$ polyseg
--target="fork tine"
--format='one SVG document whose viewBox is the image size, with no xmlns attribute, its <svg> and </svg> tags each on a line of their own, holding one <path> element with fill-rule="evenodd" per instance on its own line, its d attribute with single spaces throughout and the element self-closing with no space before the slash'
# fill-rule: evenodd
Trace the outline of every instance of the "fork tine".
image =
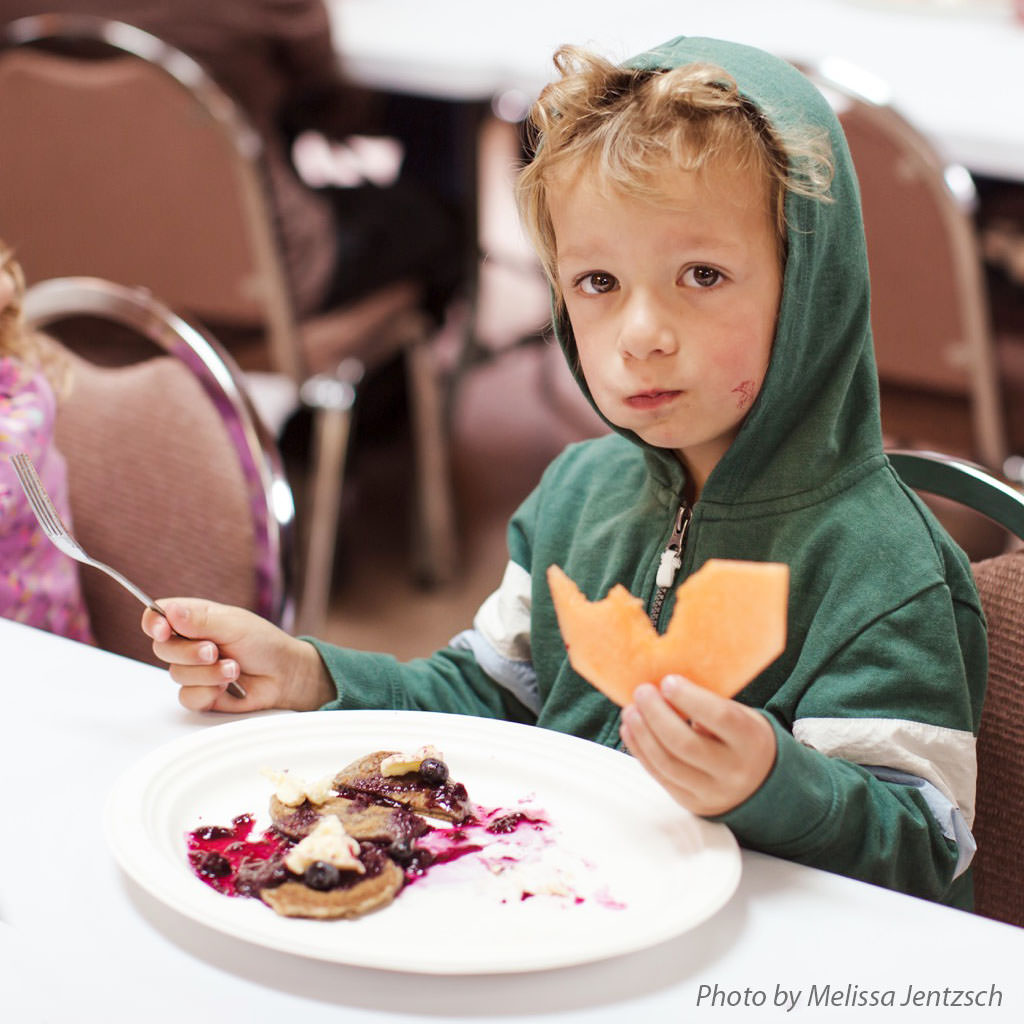
<svg viewBox="0 0 1024 1024">
<path fill-rule="evenodd" d="M 15 470 L 24 489 L 31 508 L 44 532 L 50 540 L 68 555 L 81 559 L 85 553 L 66 527 L 41 481 L 33 464 L 27 455 L 21 454 L 11 459 L 15 464 Z"/>
<path fill-rule="evenodd" d="M 66 535 L 67 531 L 42 483 L 32 462 L 26 454 L 21 453 L 12 457 L 12 462 L 31 506 L 44 529 L 50 535 Z"/>
</svg>

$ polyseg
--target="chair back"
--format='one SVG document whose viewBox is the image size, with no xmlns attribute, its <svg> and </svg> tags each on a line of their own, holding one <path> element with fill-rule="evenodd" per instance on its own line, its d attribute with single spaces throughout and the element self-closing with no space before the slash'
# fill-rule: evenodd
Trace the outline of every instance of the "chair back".
<svg viewBox="0 0 1024 1024">
<path fill-rule="evenodd" d="M 305 374 L 285 274 L 262 175 L 260 139 L 237 106 L 195 61 L 149 34 L 131 26 L 86 15 L 49 15 L 22 19 L 0 28 L 0 136 L 4 141 L 4 158 L 0 163 L 0 222 L 30 281 L 85 274 L 132 286 L 146 286 L 172 308 L 209 324 L 228 324 L 257 331 L 270 347 L 269 367 L 299 381 Z"/>
<path fill-rule="evenodd" d="M 1020 852 L 1024 844 L 1024 551 L 1016 551 L 971 564 L 988 624 L 989 672 L 977 747 L 979 781 L 973 830 L 979 848 L 974 861 L 975 907 L 980 914 L 1024 927 L 1024 864 Z M 908 486 L 961 503 L 1001 525 L 1024 540 L 1024 496 L 973 463 L 932 452 L 894 451 L 888 454 L 893 467 Z"/>
<path fill-rule="evenodd" d="M 445 373 L 431 346 L 431 329 L 420 306 L 424 283 L 414 275 L 390 282 L 344 305 L 296 320 L 274 213 L 268 198 L 261 142 L 242 112 L 194 60 L 150 34 L 125 24 L 88 15 L 39 15 L 0 25 L 0 229 L 32 281 L 70 275 L 101 276 L 123 285 L 146 287 L 173 309 L 214 331 L 246 369 L 268 371 L 257 394 L 262 413 L 281 425 L 300 403 L 312 412 L 314 426 L 309 463 L 309 496 L 303 504 L 302 632 L 322 630 L 329 601 L 355 383 L 363 373 L 401 353 L 409 371 L 412 440 L 416 450 L 417 559 L 424 580 L 438 582 L 452 578 L 457 545 L 446 436 Z"/>
<path fill-rule="evenodd" d="M 879 378 L 883 388 L 883 423 L 886 427 L 886 389 L 945 398 L 944 415 L 948 417 L 950 396 L 968 400 L 972 454 L 992 470 L 1001 469 L 1008 453 L 1004 411 L 981 256 L 973 216 L 976 195 L 970 175 L 963 167 L 944 162 L 930 141 L 884 99 L 884 87 L 872 81 L 869 89 L 879 97 L 872 100 L 859 88 L 864 73 L 834 63 L 806 71 L 834 108 L 846 135 L 859 182 L 871 274 L 871 316 Z"/>
<path fill-rule="evenodd" d="M 974 833 L 979 845 L 974 875 L 977 912 L 1024 928 L 1024 870 L 1021 865 L 1021 851 L 1024 846 L 1024 552 L 1018 551 L 975 563 L 973 568 L 988 623 L 989 637 L 989 662 L 988 685 L 978 744 L 979 782 Z"/>
<path fill-rule="evenodd" d="M 27 324 L 68 342 L 64 347 L 71 369 L 70 391 L 60 402 L 55 441 L 67 460 L 74 533 L 88 554 L 118 569 L 155 597 L 196 595 L 250 609 L 289 630 L 292 622 L 292 500 L 274 445 L 254 415 L 238 371 L 220 345 L 146 293 L 89 277 L 44 281 L 28 289 L 24 305 Z M 141 609 L 137 601 L 101 572 L 82 567 L 82 588 L 98 644 L 106 649 L 156 664 L 149 642 L 139 628 Z M 134 332 L 144 358 L 119 366 L 98 366 L 73 353 L 73 332 L 87 322 L 93 328 Z"/>
</svg>

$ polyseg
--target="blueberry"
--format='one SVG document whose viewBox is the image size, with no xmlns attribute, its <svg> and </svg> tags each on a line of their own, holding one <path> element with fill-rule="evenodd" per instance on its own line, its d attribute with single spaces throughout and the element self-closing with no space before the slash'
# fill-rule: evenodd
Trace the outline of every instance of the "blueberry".
<svg viewBox="0 0 1024 1024">
<path fill-rule="evenodd" d="M 247 857 L 240 863 L 235 884 L 236 893 L 246 896 L 257 897 L 262 889 L 275 887 L 287 881 L 289 876 L 281 857 L 274 857 L 268 860 L 263 860 L 257 857 Z"/>
<path fill-rule="evenodd" d="M 232 868 L 230 861 L 222 855 L 212 851 L 204 854 L 199 861 L 197 867 L 199 874 L 209 878 L 224 878 L 231 874 Z"/>
<path fill-rule="evenodd" d="M 443 761 L 433 758 L 429 758 L 422 761 L 419 768 L 419 773 L 424 782 L 430 785 L 435 786 L 443 784 L 449 778 L 449 771 L 447 766 Z"/>
<path fill-rule="evenodd" d="M 409 837 L 403 837 L 393 841 L 389 846 L 387 852 L 390 857 L 397 863 L 401 865 L 407 864 L 412 860 L 415 850 L 413 842 Z"/>
<path fill-rule="evenodd" d="M 308 887 L 318 891 L 326 891 L 336 887 L 340 879 L 339 869 L 332 864 L 322 861 L 317 861 L 307 867 L 303 875 L 303 881 Z"/>
<path fill-rule="evenodd" d="M 196 838 L 202 841 L 213 841 L 231 838 L 235 835 L 234 830 L 221 826 L 203 826 L 195 830 L 193 834 Z"/>
</svg>

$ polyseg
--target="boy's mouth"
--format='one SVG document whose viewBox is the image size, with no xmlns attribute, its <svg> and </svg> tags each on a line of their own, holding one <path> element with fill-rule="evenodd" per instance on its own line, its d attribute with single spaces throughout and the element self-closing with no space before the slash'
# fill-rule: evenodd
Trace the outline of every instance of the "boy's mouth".
<svg viewBox="0 0 1024 1024">
<path fill-rule="evenodd" d="M 627 397 L 624 402 L 631 408 L 641 410 L 656 408 L 671 401 L 683 392 L 676 390 L 649 390 L 636 393 Z"/>
</svg>

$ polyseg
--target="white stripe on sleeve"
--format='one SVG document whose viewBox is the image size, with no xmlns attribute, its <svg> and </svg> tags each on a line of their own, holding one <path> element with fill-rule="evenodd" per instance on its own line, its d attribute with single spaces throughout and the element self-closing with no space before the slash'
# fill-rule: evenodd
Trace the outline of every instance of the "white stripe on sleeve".
<svg viewBox="0 0 1024 1024">
<path fill-rule="evenodd" d="M 864 766 L 879 766 L 904 772 L 930 782 L 960 811 L 969 828 L 973 825 L 977 776 L 976 739 L 971 732 L 900 719 L 862 718 L 801 718 L 794 723 L 793 734 L 798 741 L 829 756 L 842 758 Z"/>
</svg>

